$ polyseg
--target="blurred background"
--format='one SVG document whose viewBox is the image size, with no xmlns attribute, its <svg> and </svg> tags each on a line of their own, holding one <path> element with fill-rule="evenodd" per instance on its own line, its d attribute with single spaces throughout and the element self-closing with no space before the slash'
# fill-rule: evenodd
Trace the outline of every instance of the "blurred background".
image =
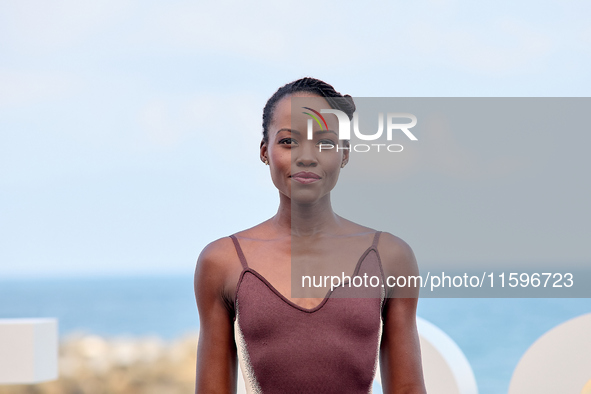
<svg viewBox="0 0 591 394">
<path fill-rule="evenodd" d="M 218 2 L 98 0 L 93 2 L 4 0 L 0 4 L 0 317 L 58 317 L 63 341 L 61 381 L 28 387 L 0 387 L 0 392 L 191 392 L 198 318 L 193 296 L 193 270 L 200 251 L 209 242 L 261 222 L 276 213 L 277 192 L 258 157 L 262 109 L 268 97 L 281 85 L 306 75 L 324 79 L 343 93 L 364 97 L 589 97 L 591 54 L 590 2 L 580 1 L 474 3 L 466 1 L 368 2 Z M 506 392 L 513 369 L 526 349 L 544 332 L 567 319 L 591 311 L 590 300 L 423 299 L 418 314 L 439 326 L 459 344 L 473 366 L 481 394 Z M 419 261 L 468 261 L 485 253 L 488 261 L 590 262 L 591 253 L 583 243 L 591 230 L 568 218 L 588 218 L 589 210 L 577 203 L 548 230 L 561 234 L 558 241 L 508 250 L 468 244 L 461 250 L 429 246 L 445 244 L 440 236 L 469 237 L 474 229 L 467 225 L 450 230 L 427 214 L 403 215 L 393 230 L 413 247 Z M 406 182 L 400 197 L 417 204 L 406 208 L 418 214 L 432 192 L 420 176 L 462 183 L 462 176 L 427 166 L 397 171 Z M 570 179 L 560 185 L 561 205 L 569 206 L 569 194 L 579 202 L 590 194 L 585 179 Z M 549 168 L 528 160 L 521 172 L 541 178 Z M 564 133 L 564 146 L 576 146 L 583 129 Z M 488 192 L 485 184 L 473 184 L 472 202 Z M 539 145 L 549 154 L 559 146 Z M 156 362 L 164 373 L 154 373 Z"/>
</svg>

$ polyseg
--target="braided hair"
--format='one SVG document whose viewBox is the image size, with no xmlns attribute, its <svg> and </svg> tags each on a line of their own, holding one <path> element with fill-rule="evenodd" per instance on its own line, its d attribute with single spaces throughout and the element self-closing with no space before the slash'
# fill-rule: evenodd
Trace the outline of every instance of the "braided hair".
<svg viewBox="0 0 591 394">
<path fill-rule="evenodd" d="M 305 77 L 287 84 L 278 89 L 269 99 L 266 104 L 263 111 L 263 142 L 268 143 L 268 128 L 273 116 L 277 102 L 286 96 L 300 92 L 309 92 L 320 96 L 326 99 L 331 108 L 340 110 L 346 113 L 351 120 L 356 109 L 351 95 L 343 95 L 335 90 L 333 86 L 323 81 L 309 77 Z"/>
</svg>

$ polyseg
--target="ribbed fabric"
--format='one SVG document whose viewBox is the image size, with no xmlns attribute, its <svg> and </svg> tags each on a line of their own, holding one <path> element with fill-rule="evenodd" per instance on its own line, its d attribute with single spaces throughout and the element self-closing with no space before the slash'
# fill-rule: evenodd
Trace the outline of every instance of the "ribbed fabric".
<svg viewBox="0 0 591 394">
<path fill-rule="evenodd" d="M 382 327 L 382 309 L 385 291 L 381 284 L 385 283 L 380 260 L 376 247 L 380 233 L 377 232 L 371 245 L 359 259 L 353 276 L 378 276 L 381 281 L 379 287 L 356 287 L 347 285 L 336 288 L 317 307 L 310 309 L 303 308 L 290 301 L 281 294 L 263 277 L 248 265 L 236 237 L 231 236 L 244 268 L 237 286 L 235 305 L 235 333 L 240 363 L 249 392 L 269 394 L 278 393 L 369 393 L 376 371 Z"/>
</svg>

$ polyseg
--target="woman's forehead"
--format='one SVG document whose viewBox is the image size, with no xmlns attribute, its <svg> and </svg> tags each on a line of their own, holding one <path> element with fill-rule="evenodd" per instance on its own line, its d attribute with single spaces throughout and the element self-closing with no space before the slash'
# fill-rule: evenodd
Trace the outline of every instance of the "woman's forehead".
<svg viewBox="0 0 591 394">
<path fill-rule="evenodd" d="M 273 123 L 279 123 L 283 124 L 292 122 L 292 108 L 294 111 L 294 117 L 301 113 L 300 109 L 304 107 L 312 108 L 318 111 L 321 109 L 327 109 L 331 108 L 326 99 L 313 93 L 305 92 L 298 92 L 291 95 L 286 96 L 279 101 L 276 106 L 273 115 Z"/>
</svg>

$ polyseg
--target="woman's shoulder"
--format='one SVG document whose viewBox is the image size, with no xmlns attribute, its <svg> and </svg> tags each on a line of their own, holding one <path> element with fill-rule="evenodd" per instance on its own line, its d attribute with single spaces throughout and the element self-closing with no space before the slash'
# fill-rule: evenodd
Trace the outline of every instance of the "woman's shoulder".
<svg viewBox="0 0 591 394">
<path fill-rule="evenodd" d="M 386 231 L 381 231 L 379 242 L 378 246 L 380 250 L 389 255 L 401 257 L 410 257 L 410 255 L 414 256 L 412 249 L 403 239 Z"/>
<path fill-rule="evenodd" d="M 418 267 L 414 253 L 411 247 L 402 239 L 388 232 L 381 232 L 381 233 L 378 245 L 378 249 L 384 270 L 386 275 L 403 275 L 418 274 Z"/>
<path fill-rule="evenodd" d="M 402 276 L 407 278 L 416 277 L 419 275 L 418 265 L 412 248 L 402 239 L 388 232 L 382 232 L 378 245 L 378 251 L 383 271 L 385 278 Z M 418 296 L 418 290 L 414 287 L 395 288 L 391 287 L 388 291 L 388 298 L 393 297 L 414 298 Z"/>
<path fill-rule="evenodd" d="M 234 249 L 233 243 L 230 237 L 222 237 L 206 245 L 201 252 L 197 260 L 196 273 L 201 276 L 214 277 L 222 276 L 229 271 L 231 267 L 238 258 Z"/>
<path fill-rule="evenodd" d="M 230 236 L 226 236 L 215 240 L 206 245 L 201 252 L 199 258 L 209 260 L 217 260 L 222 257 L 229 254 L 233 244 Z"/>
<path fill-rule="evenodd" d="M 197 263 L 197 268 L 201 268 L 222 270 L 226 268 L 231 270 L 240 266 L 241 266 L 234 242 L 230 236 L 226 236 L 213 241 L 206 245 L 200 254 Z M 235 237 L 239 239 L 250 238 L 256 238 L 260 232 L 261 224 L 232 234 Z"/>
</svg>

